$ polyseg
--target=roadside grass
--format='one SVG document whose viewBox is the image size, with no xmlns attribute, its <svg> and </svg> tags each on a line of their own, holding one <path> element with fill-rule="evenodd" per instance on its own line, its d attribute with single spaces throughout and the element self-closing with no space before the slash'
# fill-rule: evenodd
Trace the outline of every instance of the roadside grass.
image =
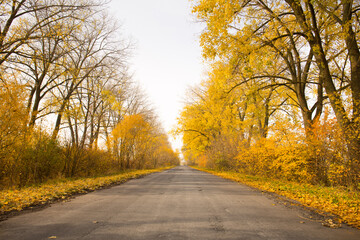
<svg viewBox="0 0 360 240">
<path fill-rule="evenodd" d="M 196 167 L 193 168 L 213 174 L 230 180 L 242 183 L 261 190 L 278 194 L 299 202 L 303 205 L 317 210 L 321 214 L 325 213 L 332 214 L 335 219 L 339 222 L 343 222 L 360 229 L 360 192 L 338 187 L 331 187 L 319 186 L 294 182 L 289 182 L 282 180 L 276 180 L 258 176 L 254 176 L 230 171 L 219 171 Z"/>
<path fill-rule="evenodd" d="M 98 189 L 117 184 L 123 183 L 131 179 L 138 178 L 152 173 L 166 170 L 173 167 L 166 167 L 162 168 L 145 170 L 131 170 L 116 174 L 106 176 L 83 178 L 53 180 L 43 184 L 35 186 L 31 186 L 19 189 L 0 190 L 0 215 L 15 211 L 20 211 L 29 207 L 40 205 L 43 205 L 56 200 L 66 199 L 76 194 L 89 192 Z"/>
</svg>

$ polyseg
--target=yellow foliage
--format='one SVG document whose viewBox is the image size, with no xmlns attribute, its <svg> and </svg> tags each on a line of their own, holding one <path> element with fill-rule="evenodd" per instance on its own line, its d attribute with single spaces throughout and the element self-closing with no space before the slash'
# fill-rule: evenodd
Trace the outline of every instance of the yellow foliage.
<svg viewBox="0 0 360 240">
<path fill-rule="evenodd" d="M 242 148 L 237 157 L 238 161 L 238 169 L 246 173 L 276 178 L 282 178 L 288 180 L 296 180 L 300 182 L 305 182 L 308 180 L 306 154 L 306 147 L 301 144 L 296 144 L 294 141 L 292 145 L 282 145 L 282 144 L 270 139 L 263 139 L 249 148 Z"/>
<path fill-rule="evenodd" d="M 277 193 L 278 194 L 300 202 L 302 204 L 317 210 L 320 213 L 332 213 L 336 219 L 339 215 L 338 221 L 347 223 L 360 229 L 360 195 L 358 191 L 352 191 L 339 187 L 327 187 L 307 184 L 290 181 L 276 180 L 262 176 L 256 176 L 248 175 L 236 172 L 226 171 L 218 171 L 201 168 L 196 168 L 234 181 L 243 183 L 261 190 Z"/>
<path fill-rule="evenodd" d="M 23 134 L 27 123 L 27 119 L 25 106 L 24 101 L 24 86 L 16 83 L 8 82 L 4 82 L 0 80 L 0 142 L 0 150 L 14 143 L 17 137 Z"/>
<path fill-rule="evenodd" d="M 0 80 L 0 185 L 5 182 L 8 183 L 17 174 L 16 170 L 18 165 L 17 160 L 19 152 L 18 150 L 22 143 L 25 139 L 26 133 L 27 116 L 23 101 L 24 97 L 24 86 L 15 83 L 2 81 Z"/>
<path fill-rule="evenodd" d="M 45 204 L 54 200 L 61 199 L 67 199 L 72 195 L 78 193 L 84 193 L 105 187 L 114 184 L 122 183 L 130 179 L 137 178 L 148 174 L 165 170 L 171 167 L 165 167 L 167 168 L 162 168 L 147 170 L 143 170 L 129 171 L 115 175 L 93 178 L 86 178 L 75 180 L 71 180 L 65 179 L 47 183 L 37 186 L 20 189 L 4 190 L 0 191 L 0 214 L 14 210 L 18 211 L 31 206 Z"/>
<path fill-rule="evenodd" d="M 199 157 L 198 164 L 199 167 L 207 167 L 207 163 L 208 161 L 206 156 L 204 155 L 203 155 Z"/>
<path fill-rule="evenodd" d="M 113 130 L 107 141 L 108 148 L 112 153 L 118 164 L 120 169 L 129 168 L 158 167 L 166 164 L 179 164 L 178 156 L 172 150 L 165 134 L 161 133 L 158 128 L 146 120 L 145 116 L 139 114 L 131 115 L 124 116 L 124 118 Z"/>
<path fill-rule="evenodd" d="M 193 90 L 190 101 L 180 115 L 178 131 L 183 134 L 184 146 L 184 156 L 193 163 L 214 169 L 229 169 L 251 175 L 251 179 L 261 176 L 269 177 L 268 182 L 262 180 L 261 185 L 267 190 L 277 192 L 285 191 L 290 186 L 281 186 L 271 185 L 274 179 L 294 181 L 300 191 L 291 190 L 289 195 L 303 203 L 340 215 L 343 220 L 359 226 L 359 198 L 357 194 L 359 189 L 360 118 L 358 76 L 359 67 L 355 67 L 358 57 L 350 57 L 350 49 L 358 51 L 358 47 L 353 40 L 358 37 L 355 30 L 358 25 L 354 11 L 344 11 L 336 1 L 329 1 L 326 5 L 314 4 L 310 1 L 300 1 L 298 5 L 293 5 L 288 1 L 261 1 L 247 2 L 228 0 L 193 0 L 193 12 L 200 21 L 207 25 L 200 37 L 204 59 L 210 63 L 211 70 L 207 74 L 207 79 L 201 84 L 201 88 Z M 338 195 L 335 189 L 325 188 L 319 190 L 324 196 L 313 196 L 312 191 L 319 191 L 315 187 L 307 184 L 330 186 L 346 186 L 356 197 Z M 234 173 L 221 173 L 227 177 L 237 179 Z M 350 8 L 356 9 L 358 5 L 349 4 Z M 295 6 L 299 7 L 304 12 L 296 11 Z M 308 10 L 310 5 L 314 8 L 314 12 Z M 315 41 L 315 37 L 321 37 L 320 41 Z M 347 22 L 339 21 L 345 17 Z"/>
</svg>

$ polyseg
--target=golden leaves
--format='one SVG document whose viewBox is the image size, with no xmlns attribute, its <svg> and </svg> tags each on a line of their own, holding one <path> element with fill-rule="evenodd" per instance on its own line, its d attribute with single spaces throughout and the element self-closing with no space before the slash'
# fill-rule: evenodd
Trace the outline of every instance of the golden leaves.
<svg viewBox="0 0 360 240">
<path fill-rule="evenodd" d="M 46 183 L 36 187 L 29 187 L 21 189 L 4 190 L 0 191 L 0 213 L 16 210 L 19 211 L 27 207 L 44 204 L 57 199 L 66 199 L 73 194 L 78 193 L 84 193 L 91 191 L 116 183 L 121 183 L 125 181 L 152 173 L 164 170 L 169 168 L 157 168 L 159 169 L 143 170 L 138 170 L 128 171 L 124 173 L 102 177 L 92 178 L 86 178 L 74 180 L 68 179 L 53 181 L 50 183 Z"/>
<path fill-rule="evenodd" d="M 326 219 L 322 224 L 323 226 L 331 228 L 340 228 L 341 226 L 341 224 L 339 223 L 334 222 L 332 219 Z"/>
<path fill-rule="evenodd" d="M 273 192 L 286 197 L 297 201 L 306 206 L 317 209 L 320 214 L 325 213 L 330 213 L 334 215 L 326 219 L 321 225 L 332 228 L 337 228 L 341 227 L 341 222 L 344 222 L 360 229 L 360 196 L 359 192 L 349 191 L 340 187 L 331 187 L 317 186 L 281 180 L 274 180 L 269 178 L 249 175 L 237 172 L 225 171 L 219 171 L 197 168 L 198 169 L 235 181 L 240 182 L 265 191 Z"/>
<path fill-rule="evenodd" d="M 346 56 L 346 35 L 342 31 L 346 28 L 349 37 L 352 29 L 358 27 L 359 22 L 352 21 L 353 16 L 349 16 L 349 22 L 336 23 L 336 17 L 343 15 L 342 10 L 335 1 L 330 1 L 327 6 L 321 6 L 320 1 L 315 4 L 305 1 L 295 1 L 296 5 L 291 5 L 289 1 L 254 1 L 245 6 L 239 6 L 243 1 L 219 0 L 195 1 L 193 11 L 199 19 L 207 24 L 200 38 L 204 58 L 210 62 L 211 69 L 199 90 L 195 89 L 193 99 L 184 109 L 179 120 L 179 129 L 184 131 L 185 156 L 193 157 L 198 165 L 220 169 L 225 165 L 232 170 L 261 176 L 298 182 L 297 188 L 304 188 L 297 193 L 287 186 L 279 186 L 262 182 L 267 190 L 287 194 L 308 206 L 314 206 L 341 216 L 344 221 L 353 222 L 359 227 L 359 197 L 341 196 L 335 191 L 310 185 L 319 183 L 329 186 L 342 186 L 349 187 L 349 192 L 359 188 L 359 119 L 357 112 L 359 103 L 357 90 L 342 85 L 351 82 L 356 68 L 350 57 Z M 225 159 L 224 153 L 235 143 L 237 149 Z M 335 223 L 327 222 L 328 227 L 336 227 Z M 310 11 L 309 4 L 313 4 L 314 11 Z M 332 110 L 329 114 L 329 99 Z M 352 114 L 354 119 L 348 122 Z"/>
<path fill-rule="evenodd" d="M 155 167 L 160 164 L 168 163 L 165 165 L 176 164 L 175 162 L 178 158 L 172 149 L 165 134 L 161 132 L 157 125 L 144 115 L 140 114 L 135 114 L 133 115 L 125 115 L 123 119 L 117 125 L 113 130 L 110 136 L 108 137 L 107 142 L 108 149 L 112 152 L 113 157 L 118 161 L 120 165 L 125 165 L 128 167 L 135 166 L 139 168 L 142 167 Z M 168 161 L 164 160 L 167 158 Z"/>
</svg>

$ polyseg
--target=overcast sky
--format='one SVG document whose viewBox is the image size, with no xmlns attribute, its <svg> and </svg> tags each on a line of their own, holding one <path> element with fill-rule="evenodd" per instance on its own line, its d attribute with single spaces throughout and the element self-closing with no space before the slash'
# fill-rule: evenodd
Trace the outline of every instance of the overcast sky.
<svg viewBox="0 0 360 240">
<path fill-rule="evenodd" d="M 202 28 L 199 23 L 195 23 L 194 18 L 191 14 L 190 3 L 188 0 L 113 0 L 110 4 L 110 13 L 117 18 L 122 26 L 122 31 L 135 42 L 135 48 L 131 62 L 131 71 L 134 72 L 134 79 L 140 83 L 160 118 L 166 131 L 170 131 L 176 123 L 176 119 L 182 108 L 186 90 L 190 86 L 200 82 L 203 69 L 201 57 L 201 50 L 199 46 L 199 36 Z M 173 148 L 178 148 L 182 145 L 179 140 L 176 141 L 172 140 Z"/>
</svg>

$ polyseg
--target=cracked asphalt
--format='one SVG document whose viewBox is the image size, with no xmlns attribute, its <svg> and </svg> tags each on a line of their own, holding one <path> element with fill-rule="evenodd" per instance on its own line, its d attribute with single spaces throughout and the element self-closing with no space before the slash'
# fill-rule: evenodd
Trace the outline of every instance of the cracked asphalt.
<svg viewBox="0 0 360 240">
<path fill-rule="evenodd" d="M 14 240 L 61 239 L 102 239 L 106 240 L 119 239 L 145 239 L 149 240 L 168 239 L 274 239 L 279 240 L 283 239 L 302 240 L 309 239 L 328 240 L 337 239 L 360 240 L 360 231 L 345 225 L 337 229 L 326 228 L 319 222 L 304 218 L 300 210 L 286 207 L 256 190 L 243 185 L 183 166 L 159 173 L 152 174 L 140 179 L 135 179 L 120 185 L 83 195 L 66 202 L 56 203 L 47 208 L 13 217 L 0 223 L 0 239 Z"/>
</svg>

